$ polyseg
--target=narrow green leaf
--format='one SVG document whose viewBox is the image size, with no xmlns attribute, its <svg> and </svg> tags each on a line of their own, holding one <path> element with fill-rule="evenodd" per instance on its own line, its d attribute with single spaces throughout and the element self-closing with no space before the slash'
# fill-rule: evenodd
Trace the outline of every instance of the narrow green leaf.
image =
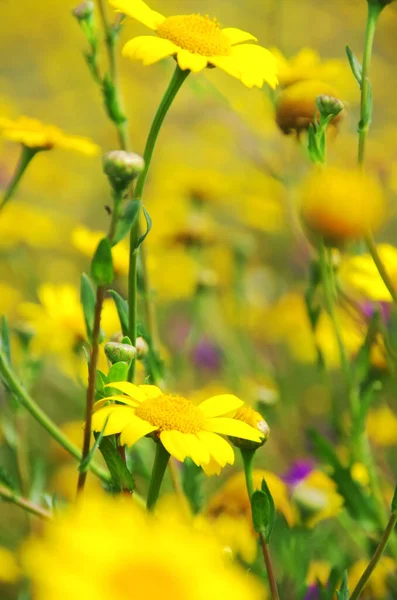
<svg viewBox="0 0 397 600">
<path fill-rule="evenodd" d="M 80 300 L 82 305 L 87 335 L 88 340 L 91 342 L 94 319 L 96 299 L 95 292 L 94 288 L 88 276 L 84 272 L 81 277 L 80 296 Z"/>
<path fill-rule="evenodd" d="M 362 67 L 360 63 L 349 46 L 346 46 L 346 52 L 349 63 L 353 74 L 361 89 L 362 83 Z"/>
<path fill-rule="evenodd" d="M 11 351 L 10 336 L 8 322 L 7 318 L 4 314 L 1 319 L 0 336 L 0 348 L 4 353 L 6 357 L 9 364 L 11 365 Z"/>
<path fill-rule="evenodd" d="M 104 437 L 99 446 L 100 451 L 103 456 L 111 475 L 111 488 L 114 493 L 119 493 L 125 490 L 132 492 L 134 489 L 135 485 L 133 477 L 122 458 L 118 452 L 114 442 L 108 437 Z"/>
<path fill-rule="evenodd" d="M 139 238 L 135 247 L 137 250 L 139 247 L 143 242 L 146 238 L 150 231 L 152 227 L 152 220 L 149 214 L 143 205 L 143 211 L 146 221 L 147 225 L 147 229 L 145 233 Z"/>
<path fill-rule="evenodd" d="M 202 509 L 204 500 L 203 485 L 203 472 L 201 468 L 196 466 L 194 462 L 190 459 L 186 459 L 183 466 L 182 477 L 182 483 L 183 489 L 189 501 L 192 510 L 194 514 L 198 514 Z"/>
<path fill-rule="evenodd" d="M 345 571 L 343 575 L 341 588 L 340 589 L 337 593 L 338 600 L 348 600 L 349 596 L 348 582 L 348 578 L 347 571 Z"/>
<path fill-rule="evenodd" d="M 110 242 L 108 238 L 104 238 L 99 243 L 93 258 L 91 266 L 91 274 L 96 284 L 101 286 L 108 285 L 113 281 L 114 275 Z"/>
<path fill-rule="evenodd" d="M 272 495 L 265 479 L 263 477 L 261 487 L 262 492 L 266 494 L 268 505 L 268 523 L 266 529 L 266 541 L 269 542 L 274 526 L 276 518 L 276 511 L 274 501 Z"/>
<path fill-rule="evenodd" d="M 114 300 L 118 314 L 121 326 L 123 335 L 127 336 L 129 332 L 129 325 L 128 306 L 128 302 L 121 297 L 116 291 L 110 290 L 110 294 Z"/>
<path fill-rule="evenodd" d="M 99 435 L 95 436 L 95 441 L 93 445 L 85 459 L 81 461 L 78 467 L 78 472 L 87 472 L 90 464 L 103 438 L 104 433 L 106 428 L 109 417 L 108 416 L 101 431 Z"/>
<path fill-rule="evenodd" d="M 120 218 L 117 224 L 116 231 L 113 240 L 113 245 L 117 244 L 120 241 L 128 234 L 132 226 L 136 220 L 139 216 L 140 206 L 140 201 L 137 199 L 128 202 L 123 213 Z"/>
<path fill-rule="evenodd" d="M 108 382 L 115 382 L 126 381 L 128 377 L 129 363 L 121 361 L 112 365 L 109 371 L 108 376 Z"/>
<path fill-rule="evenodd" d="M 397 485 L 396 485 L 394 493 L 391 504 L 391 510 L 394 514 L 395 513 L 397 512 Z"/>
<path fill-rule="evenodd" d="M 13 491 L 16 491 L 17 487 L 13 479 L 9 474 L 4 467 L 0 465 L 0 482 L 4 485 L 9 489 Z"/>
</svg>

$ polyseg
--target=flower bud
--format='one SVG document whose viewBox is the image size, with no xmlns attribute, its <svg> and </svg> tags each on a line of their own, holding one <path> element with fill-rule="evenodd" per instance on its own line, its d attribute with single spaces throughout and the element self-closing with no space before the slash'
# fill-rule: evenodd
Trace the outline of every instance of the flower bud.
<svg viewBox="0 0 397 600">
<path fill-rule="evenodd" d="M 77 6 L 73 9 L 72 13 L 75 18 L 79 21 L 83 21 L 90 20 L 93 16 L 95 7 L 94 2 L 89 0 L 82 2 Z"/>
<path fill-rule="evenodd" d="M 145 163 L 142 157 L 137 154 L 120 150 L 115 150 L 106 153 L 103 158 L 103 169 L 108 178 L 110 183 L 114 190 L 119 191 L 124 191 L 135 178 L 143 171 Z"/>
<path fill-rule="evenodd" d="M 233 445 L 243 450 L 255 450 L 262 446 L 268 439 L 270 434 L 270 429 L 267 423 L 263 418 L 262 415 L 253 409 L 248 405 L 243 405 L 236 413 L 233 418 L 241 421 L 260 431 L 262 438 L 261 442 L 256 442 L 240 438 L 229 436 L 229 438 Z"/>
<path fill-rule="evenodd" d="M 112 364 L 123 361 L 124 362 L 129 362 L 135 358 L 137 354 L 137 351 L 135 347 L 131 345 L 115 342 L 108 342 L 104 347 L 105 353 L 107 357 Z"/>
<path fill-rule="evenodd" d="M 136 340 L 137 359 L 140 360 L 144 358 L 148 355 L 149 349 L 148 345 L 144 338 L 139 336 Z"/>
<path fill-rule="evenodd" d="M 324 94 L 317 97 L 316 104 L 321 116 L 325 118 L 333 116 L 336 116 L 344 110 L 344 105 L 342 101 L 332 96 L 326 95 Z"/>
</svg>

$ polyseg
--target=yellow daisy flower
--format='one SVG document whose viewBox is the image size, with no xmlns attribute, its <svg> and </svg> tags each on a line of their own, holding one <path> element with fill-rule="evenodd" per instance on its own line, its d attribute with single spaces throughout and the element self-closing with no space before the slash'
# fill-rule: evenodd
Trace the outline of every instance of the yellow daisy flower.
<svg viewBox="0 0 397 600">
<path fill-rule="evenodd" d="M 13 141 L 18 142 L 29 148 L 41 150 L 48 150 L 54 148 L 58 148 L 77 151 L 87 155 L 96 155 L 99 151 L 99 147 L 87 138 L 67 135 L 55 126 L 44 124 L 38 120 L 25 116 L 21 116 L 14 120 L 6 118 L 0 118 L 0 131 L 2 136 L 7 139 Z"/>
<path fill-rule="evenodd" d="M 120 444 L 131 446 L 144 436 L 155 432 L 165 448 L 171 455 L 181 462 L 188 456 L 199 466 L 206 466 L 213 461 L 223 467 L 234 462 L 234 453 L 231 445 L 217 434 L 234 436 L 258 442 L 263 438 L 261 432 L 242 422 L 233 419 L 229 416 L 244 404 L 235 396 L 228 394 L 214 396 L 197 405 L 185 398 L 176 395 L 164 394 L 158 387 L 151 385 L 137 385 L 127 382 L 111 383 L 111 387 L 128 395 L 116 395 L 100 400 L 95 404 L 92 425 L 94 431 L 102 431 L 106 421 L 105 435 L 120 433 Z M 120 404 L 105 406 L 109 401 L 116 401 Z"/>
<path fill-rule="evenodd" d="M 199 14 L 164 16 L 150 9 L 143 0 L 111 0 L 110 4 L 116 9 L 135 19 L 156 32 L 157 36 L 139 36 L 126 43 L 122 53 L 130 59 L 142 61 L 144 65 L 151 65 L 169 56 L 175 56 L 180 69 L 198 73 L 208 66 L 220 68 L 230 75 L 238 79 L 248 87 L 262 87 L 265 81 L 273 88 L 277 85 L 276 62 L 271 52 L 260 46 L 244 43 L 258 41 L 253 35 L 236 28 L 222 29 L 216 20 Z"/>
</svg>

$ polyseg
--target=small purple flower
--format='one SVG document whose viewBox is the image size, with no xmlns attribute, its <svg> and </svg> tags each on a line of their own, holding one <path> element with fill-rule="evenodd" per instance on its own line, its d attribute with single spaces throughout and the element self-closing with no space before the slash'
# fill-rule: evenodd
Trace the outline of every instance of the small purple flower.
<svg viewBox="0 0 397 600">
<path fill-rule="evenodd" d="M 216 371 L 220 369 L 222 365 L 222 354 L 220 349 L 208 338 L 202 338 L 195 346 L 192 351 L 191 356 L 193 363 L 198 367 L 212 371 Z"/>
<path fill-rule="evenodd" d="M 369 320 L 373 315 L 376 309 L 380 310 L 380 314 L 384 323 L 387 325 L 390 321 L 392 308 L 393 306 L 391 302 L 387 302 L 383 301 L 379 302 L 365 301 L 360 304 L 360 308 L 362 313 L 365 318 Z"/>
<path fill-rule="evenodd" d="M 282 479 L 287 485 L 294 486 L 302 481 L 313 471 L 314 467 L 314 462 L 310 460 L 298 460 L 293 464 L 288 472 L 284 475 Z"/>
<path fill-rule="evenodd" d="M 308 587 L 304 600 L 319 600 L 320 596 L 319 595 L 319 590 L 318 586 L 315 584 Z"/>
</svg>

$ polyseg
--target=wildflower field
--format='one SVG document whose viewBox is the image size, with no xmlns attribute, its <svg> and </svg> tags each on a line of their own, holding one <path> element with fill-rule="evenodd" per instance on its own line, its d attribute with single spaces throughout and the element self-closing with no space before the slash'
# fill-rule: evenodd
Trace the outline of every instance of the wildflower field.
<svg viewBox="0 0 397 600">
<path fill-rule="evenodd" d="M 2 52 L 0 117 L 0 600 L 391 600 L 397 598 L 397 162 L 397 1 L 385 0 L 88 0 L 76 6 L 73 0 L 5 0 L 0 3 L 0 45 Z"/>
</svg>

